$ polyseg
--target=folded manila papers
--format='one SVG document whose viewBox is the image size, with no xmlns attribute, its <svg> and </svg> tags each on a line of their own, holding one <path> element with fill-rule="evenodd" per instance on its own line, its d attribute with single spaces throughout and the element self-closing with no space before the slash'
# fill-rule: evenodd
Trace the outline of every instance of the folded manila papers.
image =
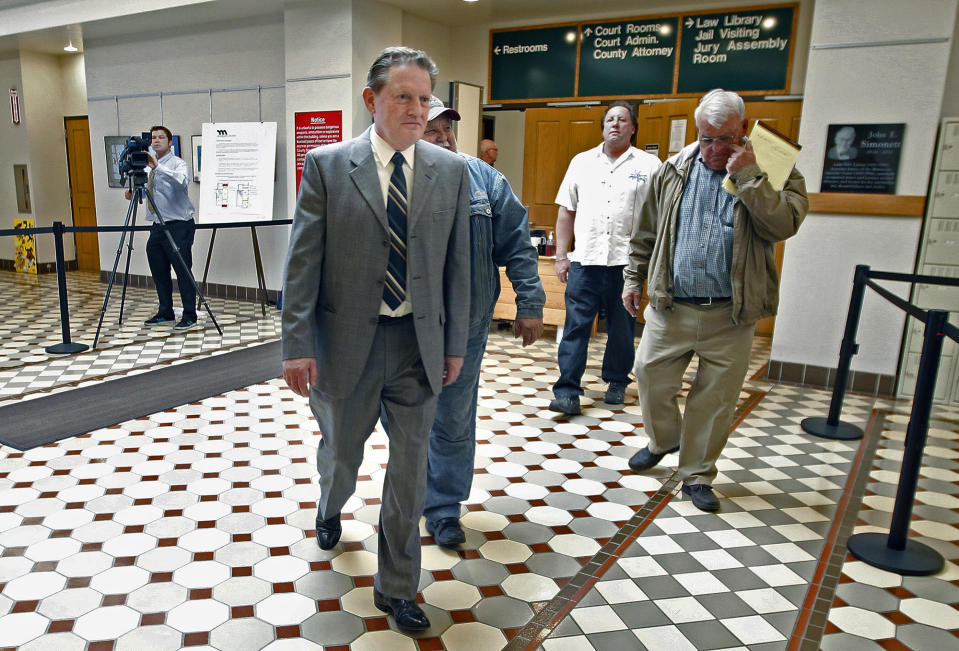
<svg viewBox="0 0 959 651">
<path fill-rule="evenodd" d="M 777 191 L 781 191 L 793 168 L 801 150 L 800 145 L 761 121 L 756 120 L 748 138 L 752 145 L 757 164 L 762 171 L 766 173 L 769 184 Z M 738 192 L 728 173 L 723 182 L 723 188 L 732 195 L 737 196 Z"/>
</svg>

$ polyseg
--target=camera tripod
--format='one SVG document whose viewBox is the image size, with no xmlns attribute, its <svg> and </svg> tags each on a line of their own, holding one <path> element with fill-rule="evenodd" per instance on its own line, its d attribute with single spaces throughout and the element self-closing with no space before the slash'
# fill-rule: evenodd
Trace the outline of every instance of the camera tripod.
<svg viewBox="0 0 959 651">
<path fill-rule="evenodd" d="M 206 311 L 221 337 L 223 332 L 198 286 L 192 272 L 186 264 L 162 216 L 155 203 L 152 192 L 146 187 L 148 176 L 146 172 L 140 169 L 128 173 L 129 187 L 131 195 L 116 255 L 110 276 L 92 348 L 96 348 L 109 300 L 126 237 L 128 230 L 130 235 L 126 258 L 121 297 L 121 301 L 118 324 L 122 324 L 124 306 L 130 266 L 130 260 L 133 249 L 134 227 L 138 205 L 146 198 L 174 252 L 181 268 L 186 270 L 186 278 L 177 277 L 178 282 L 190 282 L 195 290 L 198 301 Z"/>
</svg>

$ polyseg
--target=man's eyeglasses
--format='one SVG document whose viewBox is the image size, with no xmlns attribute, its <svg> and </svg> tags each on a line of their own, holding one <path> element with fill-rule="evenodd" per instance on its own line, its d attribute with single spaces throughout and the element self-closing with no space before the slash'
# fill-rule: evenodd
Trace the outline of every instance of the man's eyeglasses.
<svg viewBox="0 0 959 651">
<path fill-rule="evenodd" d="M 716 138 L 710 137 L 699 136 L 698 139 L 701 145 L 711 145 L 715 144 L 728 145 L 733 144 L 737 140 L 737 136 L 727 135 L 726 136 L 714 137 Z"/>
</svg>

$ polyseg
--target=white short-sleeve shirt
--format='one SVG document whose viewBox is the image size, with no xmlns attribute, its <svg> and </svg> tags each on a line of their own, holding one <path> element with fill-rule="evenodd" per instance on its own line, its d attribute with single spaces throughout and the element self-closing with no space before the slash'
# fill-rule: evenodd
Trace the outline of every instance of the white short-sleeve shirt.
<svg viewBox="0 0 959 651">
<path fill-rule="evenodd" d="M 569 255 L 569 259 L 584 265 L 614 266 L 627 264 L 630 239 L 634 216 L 647 195 L 649 180 L 662 163 L 658 157 L 631 147 L 613 162 L 603 152 L 603 143 L 596 147 L 576 155 L 571 162 L 556 196 L 555 203 L 575 212 L 574 226 L 575 248 Z"/>
</svg>

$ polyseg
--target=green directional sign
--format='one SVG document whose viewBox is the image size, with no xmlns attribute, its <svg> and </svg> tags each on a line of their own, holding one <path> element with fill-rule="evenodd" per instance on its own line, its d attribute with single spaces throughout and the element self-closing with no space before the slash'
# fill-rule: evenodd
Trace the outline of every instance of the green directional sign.
<svg viewBox="0 0 959 651">
<path fill-rule="evenodd" d="M 577 25 L 491 32 L 490 100 L 494 102 L 505 100 L 566 98 L 575 95 Z"/>
<path fill-rule="evenodd" d="M 664 18 L 583 24 L 579 63 L 580 75 L 577 95 L 581 97 L 598 96 L 668 94 L 673 92 L 674 65 L 677 54 L 676 48 L 678 21 L 677 16 Z"/>
<path fill-rule="evenodd" d="M 699 94 L 718 87 L 752 94 L 788 92 L 798 3 L 689 14 L 677 13 L 660 17 L 618 18 L 582 22 L 569 25 L 545 26 L 491 31 L 489 101 L 520 103 L 539 100 L 570 100 L 615 97 L 669 96 Z"/>
<path fill-rule="evenodd" d="M 787 89 L 790 58 L 793 45 L 793 27 L 795 16 L 795 6 L 754 9 L 682 16 L 682 38 L 677 89 L 677 93 L 701 93 L 717 87 L 737 91 L 774 91 Z"/>
</svg>

